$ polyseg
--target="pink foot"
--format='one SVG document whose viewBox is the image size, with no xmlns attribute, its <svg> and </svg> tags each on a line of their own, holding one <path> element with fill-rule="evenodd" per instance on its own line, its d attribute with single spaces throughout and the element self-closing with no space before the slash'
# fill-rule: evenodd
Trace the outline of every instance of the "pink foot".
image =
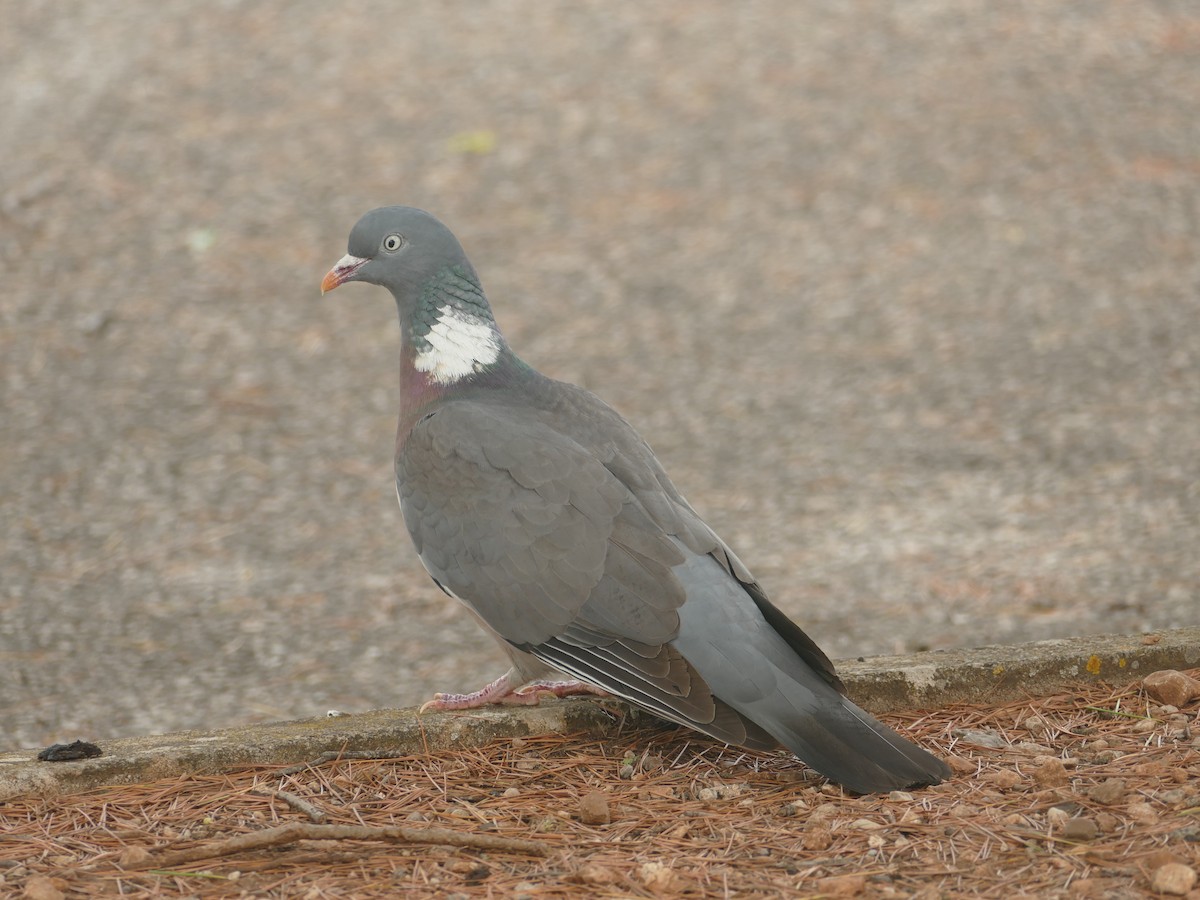
<svg viewBox="0 0 1200 900">
<path fill-rule="evenodd" d="M 515 687 L 511 671 L 475 692 L 464 694 L 436 693 L 434 698 L 421 706 L 418 712 L 423 713 L 429 710 L 459 710 L 479 708 L 491 704 L 533 706 L 538 704 L 543 697 L 562 697 L 585 694 L 607 697 L 607 692 L 576 680 L 537 680 Z"/>
</svg>

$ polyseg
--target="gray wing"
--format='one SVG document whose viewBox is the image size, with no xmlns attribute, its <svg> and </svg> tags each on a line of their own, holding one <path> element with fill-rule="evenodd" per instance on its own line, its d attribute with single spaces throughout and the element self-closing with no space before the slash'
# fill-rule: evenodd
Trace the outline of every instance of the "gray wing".
<svg viewBox="0 0 1200 900">
<path fill-rule="evenodd" d="M 534 411 L 462 400 L 445 403 L 416 424 L 397 458 L 397 485 L 405 521 L 423 564 L 438 583 L 469 606 L 500 638 L 557 668 L 677 722 L 694 727 L 727 742 L 756 747 L 775 747 L 779 742 L 716 697 L 706 682 L 674 645 L 687 592 L 675 572 L 688 554 L 652 517 L 632 489 L 594 453 L 543 422 Z"/>
</svg>

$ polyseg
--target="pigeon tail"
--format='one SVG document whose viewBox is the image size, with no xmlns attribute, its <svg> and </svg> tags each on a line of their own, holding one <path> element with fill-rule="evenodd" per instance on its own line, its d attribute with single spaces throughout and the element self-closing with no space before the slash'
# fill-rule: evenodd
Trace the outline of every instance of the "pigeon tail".
<svg viewBox="0 0 1200 900">
<path fill-rule="evenodd" d="M 730 577 L 712 555 L 694 556 L 674 570 L 687 589 L 688 603 L 681 611 L 681 627 L 675 645 L 706 681 L 715 696 L 781 743 L 812 768 L 856 793 L 872 793 L 941 782 L 951 774 L 946 764 L 896 733 L 844 697 L 826 673 L 818 673 L 770 623 L 739 581 Z"/>
<path fill-rule="evenodd" d="M 755 703 L 734 706 L 815 770 L 852 791 L 865 794 L 940 783 L 952 774 L 946 764 L 925 750 L 902 737 L 847 699 L 830 691 L 830 696 L 820 697 L 827 689 L 794 682 L 780 686 L 778 693 Z"/>
</svg>

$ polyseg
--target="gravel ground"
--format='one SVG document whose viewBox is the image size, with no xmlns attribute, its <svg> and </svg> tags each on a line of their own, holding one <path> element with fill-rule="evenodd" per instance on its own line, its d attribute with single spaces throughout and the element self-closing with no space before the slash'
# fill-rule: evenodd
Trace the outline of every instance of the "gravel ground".
<svg viewBox="0 0 1200 900">
<path fill-rule="evenodd" d="M 404 535 L 390 480 L 398 336 L 390 299 L 378 289 L 348 288 L 321 300 L 316 287 L 361 211 L 395 201 L 431 208 L 464 239 L 514 348 L 544 371 L 598 391 L 644 431 L 685 493 L 747 561 L 780 604 L 836 657 L 1196 623 L 1200 615 L 1200 16 L 1189 2 L 994 5 L 968 2 L 797 4 L 487 2 L 417 6 L 163 1 L 127 6 L 11 3 L 0 39 L 0 372 L 3 382 L 0 452 L 0 743 L 13 746 L 416 703 L 437 688 L 472 688 L 501 669 L 501 655 L 426 579 Z"/>
</svg>

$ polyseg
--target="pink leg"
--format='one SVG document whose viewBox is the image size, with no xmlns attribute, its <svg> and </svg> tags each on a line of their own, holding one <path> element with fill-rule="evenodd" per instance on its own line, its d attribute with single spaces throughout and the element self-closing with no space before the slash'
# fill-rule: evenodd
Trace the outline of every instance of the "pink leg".
<svg viewBox="0 0 1200 900">
<path fill-rule="evenodd" d="M 538 704 L 543 697 L 562 697 L 585 694 L 607 697 L 607 692 L 576 680 L 538 680 L 517 686 L 511 670 L 477 691 L 466 694 L 455 694 L 437 693 L 434 698 L 421 706 L 419 712 L 423 713 L 429 710 L 458 710 L 478 708 L 491 704 L 532 706 Z"/>
</svg>

